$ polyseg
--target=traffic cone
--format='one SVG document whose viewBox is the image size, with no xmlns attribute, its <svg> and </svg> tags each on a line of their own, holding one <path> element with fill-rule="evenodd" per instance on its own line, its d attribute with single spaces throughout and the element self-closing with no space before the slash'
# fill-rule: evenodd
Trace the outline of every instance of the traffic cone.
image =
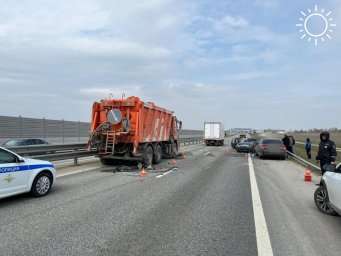
<svg viewBox="0 0 341 256">
<path fill-rule="evenodd" d="M 141 177 L 146 177 L 147 175 L 147 171 L 146 173 L 145 168 L 142 168 L 142 170 L 140 174 Z"/>
<path fill-rule="evenodd" d="M 312 177 L 311 173 L 309 169 L 308 168 L 305 174 L 304 179 L 306 182 L 311 182 L 312 181 Z"/>
<path fill-rule="evenodd" d="M 176 166 L 176 160 L 173 160 L 171 164 L 172 166 Z"/>
</svg>

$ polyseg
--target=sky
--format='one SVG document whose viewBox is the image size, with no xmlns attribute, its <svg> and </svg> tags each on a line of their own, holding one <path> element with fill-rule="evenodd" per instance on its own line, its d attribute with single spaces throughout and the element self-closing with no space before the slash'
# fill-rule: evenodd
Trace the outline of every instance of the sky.
<svg viewBox="0 0 341 256">
<path fill-rule="evenodd" d="M 113 0 L 0 0 L 0 88 L 1 92 L 0 115 L 86 121 L 90 121 L 92 102 L 108 97 L 111 92 L 117 98 L 135 96 L 173 111 L 186 129 L 202 129 L 204 121 L 222 121 L 226 128 L 247 127 L 258 129 L 299 129 L 341 127 L 341 120 L 338 115 L 341 111 L 341 78 L 340 74 L 341 60 L 341 0 L 310 0 L 274 0 L 127 0 L 123 1 Z M 306 28 L 295 25 L 306 23 Z M 316 46 L 314 38 L 319 38 Z M 326 33 L 318 37 L 326 29 Z"/>
</svg>

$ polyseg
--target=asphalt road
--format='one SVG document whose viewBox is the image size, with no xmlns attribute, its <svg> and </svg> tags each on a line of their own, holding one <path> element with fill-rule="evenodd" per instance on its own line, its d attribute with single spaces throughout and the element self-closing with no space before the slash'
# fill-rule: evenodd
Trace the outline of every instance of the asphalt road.
<svg viewBox="0 0 341 256">
<path fill-rule="evenodd" d="M 131 167 L 124 172 L 116 172 L 115 167 L 103 167 L 59 178 L 49 196 L 42 198 L 31 198 L 28 194 L 0 200 L 0 255 L 258 255 L 257 241 L 262 241 L 264 237 L 257 237 L 253 200 L 254 196 L 251 191 L 248 159 L 231 150 L 229 146 L 219 147 L 207 147 L 203 145 L 196 145 L 186 149 L 187 159 L 177 161 L 178 170 L 167 172 L 171 167 L 170 161 L 164 160 L 157 170 L 149 173 L 147 177 L 140 177 L 138 172 Z M 253 165 L 272 249 L 274 255 L 341 255 L 341 218 L 322 215 L 316 208 L 313 201 L 313 194 L 318 177 L 314 177 L 315 183 L 305 183 L 303 179 L 305 169 L 291 162 L 276 160 L 260 160 L 252 157 Z"/>
</svg>

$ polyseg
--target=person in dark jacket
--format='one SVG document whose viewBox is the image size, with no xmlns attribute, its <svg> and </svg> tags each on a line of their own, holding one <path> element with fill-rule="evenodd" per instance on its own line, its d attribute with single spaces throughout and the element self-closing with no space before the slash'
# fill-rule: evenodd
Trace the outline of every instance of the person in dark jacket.
<svg viewBox="0 0 341 256">
<path fill-rule="evenodd" d="M 318 153 L 316 157 L 317 162 L 320 162 L 322 177 L 325 171 L 323 169 L 324 165 L 331 164 L 335 164 L 336 160 L 337 153 L 336 150 L 336 146 L 334 142 L 330 140 L 330 136 L 329 132 L 322 132 L 320 135 L 320 139 L 321 141 L 319 145 L 318 152 Z"/>
<path fill-rule="evenodd" d="M 308 159 L 311 159 L 311 149 L 312 145 L 309 137 L 308 139 L 307 137 L 305 147 Z"/>
<path fill-rule="evenodd" d="M 283 139 L 282 140 L 283 144 L 286 148 L 286 150 L 290 151 L 290 138 L 285 134 Z"/>
<path fill-rule="evenodd" d="M 294 154 L 295 154 L 295 149 L 294 148 L 295 144 L 295 140 L 293 136 L 291 134 L 289 137 L 289 151 Z"/>
</svg>

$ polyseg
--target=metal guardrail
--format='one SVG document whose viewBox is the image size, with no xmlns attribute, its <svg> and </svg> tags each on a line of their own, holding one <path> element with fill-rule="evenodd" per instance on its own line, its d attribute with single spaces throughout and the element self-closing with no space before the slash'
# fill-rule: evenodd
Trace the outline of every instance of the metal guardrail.
<svg viewBox="0 0 341 256">
<path fill-rule="evenodd" d="M 194 137 L 190 138 L 181 138 L 180 137 L 179 142 L 184 144 L 185 145 L 195 144 L 199 143 L 203 141 L 203 137 Z"/>
<path fill-rule="evenodd" d="M 307 143 L 302 142 L 298 142 L 298 140 L 296 143 L 301 145 L 305 145 Z M 312 147 L 318 147 L 320 146 L 316 144 L 312 144 Z M 337 153 L 338 152 L 341 152 L 341 148 L 336 148 Z"/>
<path fill-rule="evenodd" d="M 45 145 L 34 145 L 30 146 L 12 147 L 8 147 L 6 148 L 24 157 L 29 157 L 42 160 L 52 161 L 56 161 L 70 159 L 74 159 L 74 164 L 77 165 L 78 163 L 78 158 L 83 157 L 94 156 L 96 153 L 96 149 L 94 148 L 90 151 L 87 150 L 87 143 L 77 143 L 75 144 L 67 144 Z"/>
<path fill-rule="evenodd" d="M 289 151 L 287 151 L 287 154 L 291 156 L 293 160 L 294 160 L 302 164 L 310 167 L 311 168 L 315 169 L 319 171 L 321 171 L 320 167 L 311 163 L 300 157 L 294 154 Z"/>
<path fill-rule="evenodd" d="M 78 158 L 85 157 L 94 156 L 97 154 L 97 150 L 94 148 L 89 151 L 87 149 L 87 143 L 78 143 L 76 144 L 40 145 L 25 146 L 17 147 L 8 147 L 8 149 L 24 157 L 29 157 L 42 160 L 53 161 L 72 159 L 74 160 L 74 165 L 78 165 Z M 203 137 L 196 136 L 198 137 L 182 138 L 179 139 L 180 144 L 188 145 L 195 144 L 199 143 L 203 141 Z"/>
</svg>

